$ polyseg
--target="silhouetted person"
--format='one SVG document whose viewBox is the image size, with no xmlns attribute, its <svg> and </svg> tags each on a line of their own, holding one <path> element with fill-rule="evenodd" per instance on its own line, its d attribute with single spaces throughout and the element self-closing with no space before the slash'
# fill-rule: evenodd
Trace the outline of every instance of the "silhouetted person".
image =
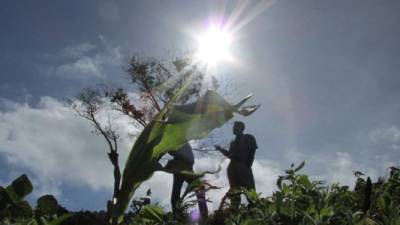
<svg viewBox="0 0 400 225">
<path fill-rule="evenodd" d="M 179 164 L 181 169 L 193 172 L 194 159 L 194 155 L 190 144 L 186 143 L 182 148 L 176 151 L 170 152 L 168 153 L 175 158 L 167 163 L 175 163 Z M 197 179 L 192 176 L 185 175 L 179 174 L 173 174 L 173 185 L 171 197 L 171 204 L 173 213 L 175 214 L 177 209 L 178 204 L 180 199 L 181 189 L 183 182 L 187 182 L 189 184 Z M 208 211 L 204 188 L 202 188 L 198 191 L 196 191 L 196 195 L 198 203 L 199 210 L 202 217 L 206 217 L 208 215 Z"/>
<path fill-rule="evenodd" d="M 236 137 L 230 144 L 229 151 L 215 144 L 216 149 L 230 159 L 230 164 L 228 165 L 227 172 L 230 188 L 229 193 L 233 193 L 233 192 L 242 188 L 251 189 L 255 190 L 255 183 L 253 173 L 251 168 L 254 160 L 255 152 L 258 147 L 255 139 L 252 135 L 243 133 L 245 126 L 243 122 L 235 121 L 233 128 L 233 133 Z M 240 202 L 240 198 L 239 194 L 231 197 L 231 207 L 235 209 L 239 206 Z"/>
</svg>

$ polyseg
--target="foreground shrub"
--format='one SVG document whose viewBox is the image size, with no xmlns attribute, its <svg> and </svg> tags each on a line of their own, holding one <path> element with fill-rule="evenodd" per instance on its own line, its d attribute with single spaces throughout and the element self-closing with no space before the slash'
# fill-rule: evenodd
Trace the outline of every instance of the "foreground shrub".
<svg viewBox="0 0 400 225">
<path fill-rule="evenodd" d="M 338 184 L 327 185 L 320 181 L 311 181 L 308 176 L 299 173 L 304 163 L 296 168 L 292 165 L 276 182 L 278 190 L 268 197 L 264 197 L 252 190 L 243 190 L 238 194 L 242 194 L 247 198 L 248 204 L 243 204 L 236 210 L 230 209 L 228 202 L 222 204 L 219 210 L 212 213 L 209 217 L 202 220 L 197 220 L 196 215 L 187 212 L 177 215 L 165 211 L 159 206 L 150 204 L 149 195 L 137 202 L 133 202 L 132 211 L 126 214 L 121 224 L 125 225 L 158 224 L 168 225 L 193 224 L 226 225 L 333 225 L 400 225 L 400 168 L 391 166 L 389 178 L 380 178 L 373 183 L 370 178 L 359 172 L 355 172 L 356 182 L 353 191 L 349 187 Z M 0 224 L 65 225 L 105 225 L 109 224 L 107 213 L 103 211 L 99 212 L 91 212 L 87 211 L 70 214 L 58 204 L 54 197 L 48 195 L 39 198 L 37 207 L 34 211 L 23 198 L 13 199 L 18 201 L 12 201 L 10 196 L 4 194 L 8 187 L 3 189 L 0 205 L 6 205 L 1 214 Z M 23 192 L 25 197 L 30 192 L 28 187 L 28 192 Z M 28 180 L 24 178 L 20 180 Z"/>
<path fill-rule="evenodd" d="M 400 225 L 400 169 L 396 167 L 390 168 L 390 175 L 387 179 L 381 178 L 374 182 L 359 172 L 355 173 L 357 179 L 353 191 L 349 187 L 338 184 L 327 185 L 320 181 L 311 181 L 308 176 L 298 173 L 304 165 L 304 162 L 300 166 L 291 168 L 285 171 L 285 175 L 280 176 L 277 181 L 278 190 L 268 197 L 263 197 L 255 191 L 242 190 L 249 203 L 243 204 L 236 210 L 231 210 L 228 204 L 222 204 L 221 208 L 204 220 L 201 224 L 220 225 L 257 225 L 261 224 L 270 225 L 342 225 L 346 224 L 353 225 Z M 153 219 L 140 213 L 133 216 L 128 224 L 193 224 L 190 215 L 182 215 L 178 218 L 163 212 Z"/>
</svg>

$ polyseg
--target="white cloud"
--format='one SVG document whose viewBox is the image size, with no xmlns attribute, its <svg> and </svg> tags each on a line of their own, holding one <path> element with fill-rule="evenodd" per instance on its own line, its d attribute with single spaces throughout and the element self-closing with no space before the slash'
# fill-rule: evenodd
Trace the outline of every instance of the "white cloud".
<svg viewBox="0 0 400 225">
<path fill-rule="evenodd" d="M 285 158 L 286 159 L 291 163 L 299 164 L 300 163 L 303 161 L 307 160 L 308 157 L 297 148 L 295 147 L 291 147 L 293 148 L 290 148 L 283 153 Z"/>
<path fill-rule="evenodd" d="M 21 105 L 14 101 L 4 98 L 0 97 L 0 109 L 4 111 L 12 111 L 16 109 L 21 106 Z"/>
<path fill-rule="evenodd" d="M 112 67 L 120 67 L 122 64 L 122 57 L 121 48 L 117 46 L 114 46 L 108 42 L 106 38 L 100 35 L 99 39 L 101 40 L 101 47 L 90 43 L 83 43 L 76 46 L 69 46 L 62 49 L 60 55 L 56 56 L 63 60 L 63 63 L 46 69 L 48 74 L 68 79 L 78 79 L 90 77 L 94 77 L 101 78 L 106 76 L 107 68 Z"/>
<path fill-rule="evenodd" d="M 162 206 L 168 209 L 170 209 L 170 196 L 172 189 L 172 185 L 173 179 L 172 175 L 164 172 L 156 172 L 151 179 L 150 179 L 142 184 L 135 193 L 134 197 L 138 198 L 143 197 L 146 195 L 146 191 L 149 189 L 153 190 L 152 191 L 152 203 L 156 203 L 157 202 Z M 183 188 L 182 191 L 183 193 Z"/>
<path fill-rule="evenodd" d="M 370 132 L 369 137 L 372 142 L 376 144 L 381 144 L 389 146 L 390 149 L 395 152 L 400 152 L 400 129 L 396 126 L 390 126 L 392 127 L 380 128 L 376 129 Z"/>
<path fill-rule="evenodd" d="M 69 58 L 79 58 L 83 57 L 91 51 L 96 49 L 97 47 L 96 45 L 89 43 L 82 43 L 76 46 L 71 46 L 64 48 L 61 52 L 62 55 Z"/>
<path fill-rule="evenodd" d="M 104 189 L 112 189 L 113 180 L 112 175 L 112 168 L 106 154 L 108 150 L 104 140 L 102 138 L 91 133 L 92 128 L 88 122 L 77 116 L 74 113 L 69 107 L 58 101 L 50 97 L 42 97 L 37 107 L 31 107 L 26 104 L 14 104 L 13 109 L 6 112 L 0 112 L 0 150 L 0 154 L 3 154 L 10 165 L 16 170 L 30 170 L 34 176 L 35 192 L 49 192 L 52 194 L 59 194 L 62 183 L 67 182 L 72 185 L 81 186 L 88 186 L 95 190 Z M 120 145 L 121 163 L 126 158 L 127 150 L 130 149 L 132 140 L 124 139 Z M 128 121 L 116 121 L 116 129 L 122 129 L 124 133 L 132 132 L 133 128 L 128 126 Z"/>
<path fill-rule="evenodd" d="M 53 178 L 41 176 L 37 176 L 37 177 L 30 178 L 31 182 L 34 187 L 32 194 L 35 198 L 39 198 L 39 197 L 47 194 L 51 194 L 55 196 L 62 196 L 62 192 L 61 188 L 62 186 L 62 182 L 57 178 Z"/>
<path fill-rule="evenodd" d="M 355 184 L 356 180 L 354 173 L 355 171 L 359 171 L 363 173 L 367 176 L 371 177 L 372 180 L 376 180 L 380 176 L 385 175 L 377 171 L 383 171 L 382 167 L 384 163 L 382 163 L 377 166 L 372 166 L 364 163 L 360 163 L 352 157 L 350 153 L 346 152 L 335 152 L 334 155 L 328 155 L 324 157 L 319 157 L 319 159 L 324 165 L 325 170 L 318 173 L 320 174 L 318 177 L 323 180 L 328 182 L 328 184 L 337 183 L 341 185 L 347 185 L 352 188 Z"/>
<path fill-rule="evenodd" d="M 335 158 L 328 164 L 329 166 L 329 173 L 330 175 L 328 179 L 331 182 L 338 182 L 341 184 L 345 184 L 350 185 L 354 183 L 355 179 L 353 172 L 356 169 L 349 153 L 341 152 L 336 152 L 336 158 Z"/>
<path fill-rule="evenodd" d="M 84 75 L 90 75 L 100 77 L 104 76 L 103 75 L 101 71 L 101 62 L 99 61 L 95 58 L 86 57 L 82 57 L 73 62 L 61 65 L 56 69 L 55 74 L 58 76 L 67 77 L 71 78 Z"/>
<path fill-rule="evenodd" d="M 57 195 L 62 194 L 62 187 L 64 183 L 77 186 L 85 186 L 97 190 L 101 189 L 112 191 L 113 180 L 112 173 L 112 168 L 106 154 L 108 150 L 104 140 L 100 137 L 91 133 L 92 127 L 88 122 L 75 115 L 71 109 L 60 101 L 50 97 L 42 97 L 38 105 L 33 107 L 27 104 L 21 104 L 10 101 L 0 101 L 8 105 L 7 111 L 0 111 L 0 152 L 12 167 L 7 169 L 17 171 L 30 170 L 33 175 L 32 179 L 35 186 L 34 194 L 43 193 L 48 193 Z M 375 169 L 355 162 L 351 154 L 344 152 L 335 152 L 334 155 L 313 155 L 308 162 L 308 170 L 313 171 L 320 164 L 324 165 L 314 173 L 318 177 L 323 178 L 330 183 L 335 182 L 352 186 L 355 180 L 352 171 L 359 170 L 374 178 L 378 174 Z M 229 188 L 226 171 L 229 161 L 217 154 L 196 158 L 195 168 L 197 171 L 214 170 L 221 164 L 222 168 L 218 174 L 208 175 L 204 178 L 212 184 L 223 188 L 209 192 L 208 197 L 214 202 L 209 205 L 209 209 L 215 209 L 219 206 L 221 198 Z M 257 191 L 262 192 L 264 196 L 269 196 L 275 188 L 276 178 L 283 173 L 280 163 L 263 159 L 256 159 L 253 166 L 253 170 L 256 182 Z M 138 197 L 145 195 L 145 191 L 150 187 L 153 191 L 153 199 L 168 208 L 172 184 L 172 175 L 163 173 L 156 173 L 149 181 L 145 182 L 134 195 Z M 123 136 L 120 146 L 120 161 L 122 166 L 132 145 L 132 140 Z M 132 133 L 136 131 L 126 119 L 115 122 L 115 128 L 123 134 Z M 299 162 L 306 156 L 293 148 L 288 154 L 297 156 L 291 159 Z M 103 122 L 109 118 L 114 119 L 116 115 L 101 114 Z M 385 159 L 386 166 L 393 165 L 390 160 Z M 389 137 L 397 137 L 396 134 Z"/>
<path fill-rule="evenodd" d="M 257 192 L 262 192 L 264 196 L 268 196 L 271 195 L 274 190 L 276 190 L 276 182 L 278 178 L 278 176 L 283 174 L 283 171 L 278 163 L 268 160 L 255 160 L 253 167 L 253 170 L 255 178 L 256 184 Z"/>
</svg>

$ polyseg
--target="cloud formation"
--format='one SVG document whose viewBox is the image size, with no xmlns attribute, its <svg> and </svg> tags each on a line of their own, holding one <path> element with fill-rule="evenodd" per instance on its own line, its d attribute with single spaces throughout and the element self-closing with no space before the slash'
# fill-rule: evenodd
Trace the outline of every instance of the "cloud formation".
<svg viewBox="0 0 400 225">
<path fill-rule="evenodd" d="M 33 107 L 27 104 L 21 104 L 3 100 L 2 104 L 7 104 L 7 110 L 0 112 L 0 152 L 15 171 L 24 171 L 29 170 L 33 175 L 32 180 L 35 186 L 35 195 L 48 193 L 60 196 L 62 192 L 62 185 L 66 183 L 79 187 L 89 187 L 94 190 L 112 190 L 113 179 L 112 174 L 112 168 L 106 156 L 107 148 L 102 138 L 91 133 L 92 128 L 88 122 L 79 117 L 64 103 L 50 97 L 42 97 L 37 106 Z M 195 165 L 196 170 L 215 170 L 220 163 L 222 167 L 220 174 L 209 175 L 205 178 L 215 185 L 223 188 L 219 190 L 210 192 L 209 196 L 214 202 L 210 208 L 218 208 L 220 200 L 229 187 L 226 174 L 226 168 L 229 162 L 221 157 L 211 157 L 207 156 L 198 158 Z M 163 205 L 169 207 L 170 192 L 172 187 L 172 175 L 158 172 L 154 175 L 152 179 L 144 183 L 138 191 L 136 196 L 143 196 L 148 187 L 153 189 L 153 199 Z M 273 189 L 274 181 L 279 173 L 278 165 L 266 160 L 256 160 L 253 167 L 259 193 L 270 194 Z M 123 137 L 120 147 L 121 157 L 120 161 L 122 166 L 127 156 L 127 150 L 131 148 L 132 140 Z M 134 132 L 135 128 L 128 126 L 129 122 L 123 120 L 115 122 L 115 128 L 125 134 Z"/>
<path fill-rule="evenodd" d="M 374 130 L 370 132 L 369 136 L 372 141 L 376 144 L 384 144 L 388 146 L 394 152 L 400 153 L 400 129 L 396 126 L 389 126 L 391 127 L 379 128 Z"/>
<path fill-rule="evenodd" d="M 42 97 L 37 105 L 33 107 L 25 103 L 21 104 L 9 100 L 1 99 L 0 124 L 0 153 L 6 160 L 9 165 L 12 174 L 22 171 L 31 171 L 36 195 L 47 193 L 62 196 L 62 187 L 64 183 L 77 187 L 88 187 L 94 190 L 105 190 L 111 193 L 113 183 L 112 168 L 106 155 L 108 150 L 105 141 L 91 132 L 92 128 L 88 122 L 78 116 L 64 103 L 51 97 Z M 341 151 L 334 151 L 330 154 L 320 154 L 308 155 L 293 147 L 284 154 L 285 159 L 298 164 L 303 160 L 307 160 L 306 171 L 312 171 L 312 179 L 322 179 L 329 183 L 336 182 L 352 186 L 355 180 L 352 172 L 359 170 L 376 179 L 381 168 L 368 167 L 356 161 L 350 153 Z M 195 171 L 214 170 L 221 164 L 221 171 L 213 175 L 208 175 L 204 178 L 214 185 L 221 187 L 221 189 L 210 191 L 207 197 L 214 201 L 210 205 L 210 209 L 217 209 L 223 196 L 229 189 L 226 170 L 229 160 L 218 154 L 212 155 L 200 156 L 196 158 Z M 275 184 L 277 178 L 284 173 L 283 169 L 289 166 L 283 163 L 260 158 L 256 158 L 253 167 L 257 190 L 267 197 L 276 189 Z M 144 196 L 147 189 L 151 188 L 153 192 L 153 202 L 157 202 L 169 209 L 170 194 L 172 186 L 172 175 L 158 172 L 151 179 L 143 184 L 134 195 L 138 197 Z M 99 119 L 104 122 L 111 118 L 114 122 L 114 127 L 121 134 L 120 153 L 120 160 L 122 168 L 133 141 L 129 135 L 138 131 L 128 120 L 114 114 L 109 114 L 102 112 Z M 370 133 L 371 140 L 398 143 L 399 139 L 399 130 L 396 126 L 386 129 L 379 129 Z M 386 159 L 384 166 L 393 165 L 390 159 Z"/>
<path fill-rule="evenodd" d="M 67 79 L 79 79 L 91 77 L 103 78 L 106 77 L 106 73 L 108 68 L 122 65 L 122 58 L 121 47 L 110 44 L 104 36 L 99 35 L 100 45 L 85 42 L 75 46 L 68 46 L 61 50 L 59 54 L 55 57 L 63 62 L 49 68 L 48 67 L 47 74 Z"/>
<path fill-rule="evenodd" d="M 111 189 L 112 185 L 112 169 L 106 154 L 107 150 L 104 139 L 91 133 L 92 128 L 88 122 L 76 116 L 72 110 L 65 104 L 50 97 L 42 97 L 36 107 L 32 107 L 26 104 L 20 104 L 16 103 L 7 111 L 0 112 L 0 125 L 2 128 L 0 131 L 0 152 L 6 159 L 9 164 L 16 170 L 30 170 L 37 185 L 36 189 L 45 189 L 54 194 L 58 194 L 57 187 L 66 182 L 73 185 L 80 186 L 88 186 L 95 190 L 104 189 Z M 132 141 L 124 140 L 120 146 L 122 158 L 126 155 L 126 151 L 130 146 Z M 130 124 L 125 121 L 117 121 L 116 125 L 118 129 L 122 129 L 127 133 L 131 132 L 132 128 L 126 125 L 120 126 L 117 124 Z"/>
</svg>

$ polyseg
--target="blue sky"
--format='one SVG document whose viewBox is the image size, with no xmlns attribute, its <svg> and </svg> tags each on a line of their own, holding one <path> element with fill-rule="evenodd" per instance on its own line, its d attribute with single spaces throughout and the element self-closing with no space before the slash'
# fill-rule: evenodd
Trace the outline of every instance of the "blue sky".
<svg viewBox="0 0 400 225">
<path fill-rule="evenodd" d="M 253 102 L 262 104 L 261 108 L 249 118 L 237 118 L 246 121 L 248 132 L 254 134 L 259 144 L 255 172 L 258 190 L 268 195 L 274 188 L 274 179 L 292 163 L 307 162 L 304 171 L 317 179 L 350 184 L 354 181 L 351 171 L 360 170 L 374 177 L 385 176 L 390 165 L 397 165 L 400 160 L 400 80 L 399 1 L 353 0 L 326 1 L 308 0 L 300 1 L 276 0 L 261 11 L 259 2 L 247 1 L 237 23 L 256 15 L 238 31 L 233 53 L 243 64 L 237 65 L 223 64 L 213 73 L 223 82 L 228 77 L 235 87 L 235 93 L 229 100 L 236 101 L 249 93 L 254 93 Z M 124 71 L 131 56 L 137 54 L 152 57 L 166 57 L 171 52 L 186 51 L 194 47 L 190 33 L 196 33 L 211 17 L 220 16 L 227 18 L 240 3 L 235 1 L 84 1 L 2 1 L 0 9 L 0 65 L 2 69 L 0 79 L 0 184 L 5 184 L 21 173 L 28 173 L 34 182 L 35 188 L 31 200 L 44 193 L 54 193 L 63 205 L 71 209 L 104 209 L 106 200 L 112 196 L 112 171 L 105 154 L 107 150 L 102 139 L 92 134 L 90 125 L 73 114 L 63 101 L 83 88 L 105 82 L 126 85 L 126 75 Z M 167 207 L 171 182 L 169 175 L 158 174 L 137 193 L 143 193 L 147 187 L 153 188 L 154 198 Z M 204 156 L 197 159 L 196 166 L 200 168 L 227 163 L 222 157 L 212 155 L 212 160 Z M 126 157 L 133 140 L 126 137 L 121 146 L 122 158 Z M 226 178 L 223 171 L 219 176 L 208 178 L 226 187 Z M 215 133 L 224 133 L 224 144 L 230 137 L 230 123 Z M 118 126 L 123 131 L 134 129 L 121 119 Z M 218 203 L 221 192 L 209 194 Z"/>
</svg>

